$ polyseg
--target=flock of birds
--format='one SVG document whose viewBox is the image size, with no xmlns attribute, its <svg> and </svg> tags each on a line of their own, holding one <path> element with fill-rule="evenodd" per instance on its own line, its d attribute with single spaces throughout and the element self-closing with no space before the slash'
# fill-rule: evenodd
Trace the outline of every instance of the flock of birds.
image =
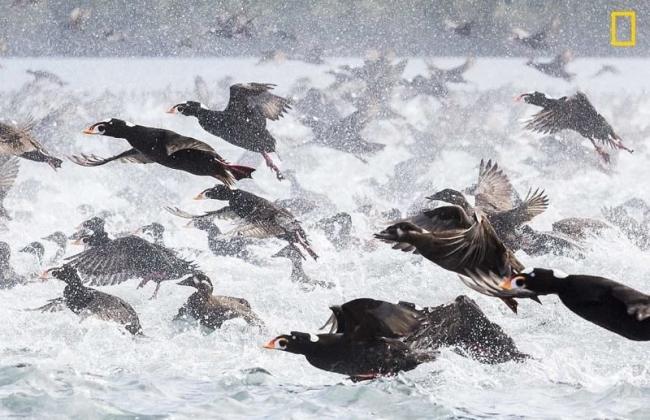
<svg viewBox="0 0 650 420">
<path fill-rule="evenodd" d="M 538 300 L 541 295 L 556 294 L 567 308 L 588 321 L 631 340 L 650 341 L 650 296 L 607 278 L 587 275 L 565 275 L 559 270 L 525 267 L 514 254 L 521 249 L 531 255 L 580 252 L 579 240 L 610 225 L 594 219 L 567 218 L 554 223 L 552 232 L 537 232 L 526 224 L 546 210 L 550 202 L 543 189 L 529 190 L 523 200 L 497 162 L 481 160 L 476 184 L 463 191 L 448 188 L 427 196 L 428 202 L 407 217 L 394 213 L 392 221 L 374 237 L 404 252 L 413 252 L 456 275 L 472 290 L 501 299 L 515 313 L 520 299 Z M 263 347 L 304 355 L 313 366 L 361 380 L 398 373 L 434 359 L 438 346 L 451 345 L 465 349 L 465 354 L 487 363 L 526 359 L 497 325 L 490 322 L 472 301 L 462 297 L 449 307 L 418 308 L 408 302 L 391 303 L 362 297 L 331 308 L 330 332 L 316 335 L 294 331 L 274 338 Z M 194 263 L 163 243 L 164 226 L 154 222 L 131 234 L 114 236 L 105 231 L 105 218 L 96 216 L 84 221 L 71 236 L 58 231 L 42 239 L 57 244 L 58 250 L 41 279 L 53 277 L 66 283 L 63 294 L 35 310 L 58 311 L 66 307 L 83 318 L 90 316 L 119 323 L 133 335 L 144 335 L 136 310 L 125 300 L 93 288 L 139 279 L 138 287 L 155 282 L 154 299 L 162 282 L 182 278 L 178 284 L 196 289 L 179 310 L 176 319 L 192 318 L 208 329 L 219 328 L 225 321 L 239 317 L 252 326 L 263 327 L 263 321 L 243 298 L 215 295 L 211 279 Z M 81 153 L 70 157 L 71 162 L 91 168 L 117 161 L 138 164 L 156 164 L 196 176 L 215 178 L 219 184 L 199 192 L 195 198 L 228 202 L 225 207 L 196 216 L 173 206 L 165 209 L 206 233 L 212 253 L 250 260 L 249 245 L 257 238 L 278 238 L 287 244 L 273 256 L 292 260 L 292 280 L 310 282 L 301 265 L 307 256 L 317 261 L 318 255 L 301 223 L 288 208 L 303 209 L 311 205 L 306 194 L 288 202 L 269 200 L 236 187 L 239 180 L 253 177 L 255 167 L 230 163 L 206 142 L 165 129 L 134 124 L 116 117 L 88 125 L 85 134 L 126 140 L 130 148 L 109 158 Z M 196 100 L 173 104 L 168 113 L 195 118 L 203 130 L 229 143 L 261 156 L 279 181 L 297 183 L 292 171 L 282 171 L 270 155 L 276 152 L 276 140 L 267 128 L 267 120 L 276 121 L 292 109 L 323 109 L 323 93 L 312 88 L 297 102 L 271 93 L 274 85 L 263 83 L 232 84 L 229 102 L 223 111 L 209 109 Z M 349 96 L 357 110 L 332 124 L 311 115 L 300 115 L 300 120 L 313 129 L 315 142 L 365 160 L 384 147 L 364 140 L 360 133 L 370 119 L 392 114 L 386 105 L 386 91 L 396 86 L 405 65 L 382 56 L 359 67 L 342 66 L 334 71 L 334 89 L 352 80 L 366 80 L 364 94 Z M 521 94 L 516 100 L 541 108 L 525 125 L 527 130 L 548 134 L 571 129 L 590 141 L 603 165 L 611 165 L 610 150 L 632 151 L 582 92 L 556 99 L 539 92 Z M 1 203 L 18 175 L 19 159 L 46 163 L 56 170 L 64 161 L 51 155 L 36 138 L 30 126 L 0 123 L 0 220 L 11 216 Z M 438 97 L 446 90 L 446 83 L 463 83 L 462 73 L 471 65 L 471 61 L 454 70 L 430 69 L 432 76 L 403 82 L 404 86 Z M 351 217 L 342 211 L 319 222 L 333 242 L 359 245 L 350 237 Z M 0 241 L 0 288 L 14 287 L 28 282 L 11 265 L 10 245 Z M 235 221 L 235 228 L 225 236 L 213 222 L 216 218 Z M 43 258 L 43 244 L 35 241 L 21 250 Z M 68 240 L 84 246 L 83 252 L 65 257 Z M 630 227 L 621 207 L 607 210 L 624 226 Z M 475 196 L 474 206 L 467 201 L 466 194 Z M 313 283 L 328 288 L 328 283 Z"/>
</svg>

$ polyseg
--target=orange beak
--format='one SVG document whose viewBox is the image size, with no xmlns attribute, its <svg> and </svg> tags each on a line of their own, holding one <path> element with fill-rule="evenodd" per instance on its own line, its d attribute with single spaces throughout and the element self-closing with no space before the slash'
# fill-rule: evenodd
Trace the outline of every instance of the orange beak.
<svg viewBox="0 0 650 420">
<path fill-rule="evenodd" d="M 82 244 L 81 240 L 82 242 L 81 238 L 75 240 L 71 243 L 74 245 L 80 245 Z"/>
<path fill-rule="evenodd" d="M 50 277 L 50 270 L 45 270 L 39 275 L 39 279 L 43 281 L 48 280 Z"/>
<path fill-rule="evenodd" d="M 262 346 L 265 348 L 268 349 L 276 349 L 275 344 L 277 338 L 275 338 L 271 340 Z"/>
<path fill-rule="evenodd" d="M 95 135 L 102 134 L 98 131 L 94 129 L 101 123 L 96 123 L 98 124 L 94 124 L 86 128 L 82 131 L 84 134 Z"/>
<path fill-rule="evenodd" d="M 204 193 L 205 192 L 202 192 L 200 193 L 193 198 L 195 200 L 202 200 L 206 199 Z"/>
<path fill-rule="evenodd" d="M 172 107 L 166 111 L 166 113 L 173 114 L 179 113 L 178 112 L 176 108 L 176 106 L 174 106 Z"/>
<path fill-rule="evenodd" d="M 514 101 L 518 102 L 522 101 L 524 95 L 522 94 L 523 95 L 518 95 L 513 98 L 514 100 Z"/>
</svg>

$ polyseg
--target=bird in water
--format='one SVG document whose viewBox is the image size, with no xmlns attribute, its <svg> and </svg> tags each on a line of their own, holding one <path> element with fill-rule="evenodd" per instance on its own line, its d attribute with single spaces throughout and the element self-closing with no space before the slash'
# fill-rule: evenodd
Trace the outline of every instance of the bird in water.
<svg viewBox="0 0 650 420">
<path fill-rule="evenodd" d="M 84 319 L 91 317 L 113 322 L 123 325 L 127 331 L 134 335 L 143 335 L 142 328 L 137 314 L 133 307 L 121 298 L 85 286 L 75 269 L 67 263 L 61 267 L 51 268 L 43 274 L 44 279 L 51 276 L 66 283 L 63 293 L 63 302 L 70 310 Z M 52 303 L 57 303 L 55 299 L 42 308 L 49 311 Z"/>
<path fill-rule="evenodd" d="M 384 149 L 386 145 L 379 143 L 366 141 L 362 136 L 361 133 L 368 123 L 369 119 L 363 111 L 357 110 L 339 121 L 331 123 L 324 122 L 317 118 L 312 116 L 305 116 L 301 118 L 301 122 L 312 129 L 314 135 L 313 139 L 313 143 L 354 155 L 358 159 L 367 164 L 366 157 L 374 155 Z"/>
<path fill-rule="evenodd" d="M 548 207 L 548 199 L 543 190 L 530 190 L 523 201 L 519 198 L 508 177 L 496 162 L 480 160 L 478 180 L 476 185 L 468 189 L 475 197 L 475 207 L 471 206 L 461 191 L 448 188 L 437 192 L 426 199 L 441 201 L 460 206 L 469 216 L 478 210 L 485 214 L 498 236 L 509 249 L 516 251 L 520 249 L 522 242 L 521 234 L 518 229 L 524 224 L 545 211 Z"/>
<path fill-rule="evenodd" d="M 621 138 L 616 134 L 611 126 L 602 115 L 598 113 L 585 94 L 579 91 L 574 95 L 557 99 L 547 97 L 543 92 L 536 92 L 521 94 L 515 99 L 543 108 L 526 123 L 525 128 L 532 131 L 547 134 L 553 134 L 565 129 L 575 131 L 584 137 L 590 140 L 596 151 L 606 163 L 610 163 L 610 156 L 604 149 L 603 145 L 616 149 L 621 149 L 633 154 L 633 150 L 624 145 Z"/>
<path fill-rule="evenodd" d="M 116 160 L 145 164 L 154 162 L 170 168 L 179 170 L 200 176 L 212 176 L 227 185 L 233 185 L 235 181 L 245 178 L 250 178 L 255 169 L 245 166 L 229 164 L 209 145 L 196 139 L 184 136 L 169 130 L 138 125 L 114 118 L 93 124 L 84 130 L 85 134 L 106 136 L 126 139 L 133 148 L 109 158 L 101 158 L 91 155 L 71 156 L 72 161 L 80 165 L 93 167 L 103 165 Z"/>
<path fill-rule="evenodd" d="M 114 239 L 110 239 L 104 229 L 104 222 L 99 218 L 94 218 L 81 224 L 84 231 L 81 235 L 80 241 L 89 245 L 85 251 L 66 258 L 66 264 L 80 272 L 83 277 L 88 280 L 90 285 L 115 285 L 133 278 L 138 278 L 142 279 L 137 288 L 142 288 L 150 281 L 156 282 L 156 287 L 151 299 L 156 297 L 162 281 L 172 280 L 198 272 L 198 268 L 193 262 L 182 259 L 171 249 L 150 242 L 137 236 L 131 235 Z"/>
<path fill-rule="evenodd" d="M 427 63 L 427 67 L 430 73 L 432 78 L 440 81 L 443 83 L 467 83 L 467 81 L 464 77 L 464 73 L 474 65 L 475 61 L 474 57 L 469 57 L 463 64 L 449 69 L 442 69 L 436 66 L 432 63 Z"/>
<path fill-rule="evenodd" d="M 206 233 L 208 241 L 208 247 L 213 254 L 217 256 L 229 256 L 238 258 L 249 261 L 253 260 L 253 255 L 248 249 L 252 239 L 238 235 L 230 236 L 224 235 L 214 221 L 217 216 L 212 212 L 208 212 L 202 215 L 191 214 L 176 207 L 163 207 L 166 211 L 175 216 L 189 220 L 187 227 L 193 227 Z"/>
<path fill-rule="evenodd" d="M 290 276 L 291 280 L 304 286 L 305 290 L 309 286 L 317 286 L 327 288 L 335 287 L 333 283 L 320 280 L 314 280 L 305 273 L 303 266 L 304 255 L 293 245 L 289 244 L 271 256 L 274 258 L 287 258 L 292 264 Z"/>
<path fill-rule="evenodd" d="M 9 245 L 5 242 L 0 241 L 0 289 L 7 289 L 26 282 L 26 279 L 22 276 L 16 273 L 10 262 L 11 258 L 11 250 Z"/>
<path fill-rule="evenodd" d="M 13 186 L 18 175 L 19 169 L 19 161 L 17 158 L 13 157 L 0 156 L 0 222 L 10 220 L 12 220 L 4 206 L 4 201 L 8 193 Z"/>
<path fill-rule="evenodd" d="M 471 275 L 472 282 L 486 294 L 502 297 L 525 297 L 556 294 L 567 308 L 584 319 L 628 339 L 636 341 L 650 341 L 650 296 L 620 283 L 603 277 L 588 275 L 568 275 L 560 271 L 540 268 L 533 268 L 508 276 L 499 276 L 490 272 L 477 272 Z"/>
<path fill-rule="evenodd" d="M 31 122 L 23 125 L 11 125 L 0 123 L 0 157 L 5 156 L 14 156 L 38 162 L 45 162 L 55 170 L 61 167 L 62 161 L 48 153 L 46 149 L 36 140 L 31 131 L 35 123 Z"/>
<path fill-rule="evenodd" d="M 54 254 L 49 261 L 48 264 L 56 264 L 62 259 L 66 252 L 68 240 L 68 237 L 64 233 L 60 231 L 56 231 L 51 234 L 41 238 L 46 241 L 54 243 L 57 248 Z"/>
<path fill-rule="evenodd" d="M 283 175 L 273 161 L 270 154 L 276 152 L 276 140 L 266 128 L 266 119 L 274 121 L 282 117 L 291 107 L 288 99 L 269 93 L 275 85 L 264 83 L 245 83 L 230 86 L 230 99 L 226 108 L 222 111 L 206 109 L 201 103 L 194 101 L 189 101 L 175 105 L 169 109 L 168 113 L 179 114 L 196 117 L 201 127 L 206 131 L 234 145 L 250 151 L 262 154 L 268 167 L 274 171 L 279 180 L 283 179 Z"/>
<path fill-rule="evenodd" d="M 263 238 L 276 237 L 287 241 L 294 247 L 300 246 L 315 260 L 319 257 L 312 249 L 306 234 L 299 222 L 290 212 L 263 198 L 249 192 L 238 189 L 233 190 L 225 186 L 217 185 L 200 193 L 194 198 L 198 200 L 209 199 L 228 201 L 228 206 L 211 213 L 217 217 L 224 219 L 240 219 L 241 223 L 230 233 L 251 237 Z"/>
<path fill-rule="evenodd" d="M 470 216 L 459 205 L 447 205 L 428 210 L 411 218 L 398 221 L 379 233 L 375 234 L 375 238 L 388 242 L 395 242 L 393 249 L 417 253 L 443 268 L 458 274 L 464 282 L 464 276 L 477 270 L 497 272 L 504 276 L 521 271 L 524 267 L 499 238 L 486 216 L 477 209 Z M 517 302 L 511 298 L 503 298 L 504 302 L 513 312 L 517 313 Z"/>
<path fill-rule="evenodd" d="M 209 277 L 200 273 L 196 273 L 186 278 L 177 284 L 192 287 L 196 289 L 194 293 L 188 297 L 187 301 L 179 310 L 174 320 L 186 318 L 192 318 L 196 320 L 203 326 L 212 329 L 220 328 L 223 323 L 228 320 L 238 318 L 245 320 L 248 324 L 259 327 L 263 326 L 263 322 L 252 310 L 248 301 L 244 299 L 234 297 L 213 295 L 213 285 Z"/>
<path fill-rule="evenodd" d="M 153 223 L 143 226 L 137 229 L 134 233 L 136 235 L 140 234 L 144 235 L 149 238 L 149 240 L 155 244 L 160 246 L 164 246 L 164 235 L 165 229 L 163 225 L 154 221 Z"/>
<path fill-rule="evenodd" d="M 363 298 L 332 307 L 332 315 L 324 327 L 331 325 L 331 333 L 314 335 L 307 333 L 293 331 L 289 334 L 277 336 L 263 346 L 266 348 L 304 355 L 309 363 L 319 369 L 346 375 L 354 381 L 368 380 L 383 376 L 394 375 L 401 371 L 414 370 L 419 364 L 435 360 L 436 352 L 416 350 L 402 340 L 416 331 L 424 320 L 422 315 L 409 307 L 371 299 Z"/>
<path fill-rule="evenodd" d="M 526 65 L 532 67 L 549 76 L 563 79 L 569 82 L 575 77 L 576 74 L 570 73 L 566 70 L 566 66 L 573 58 L 573 53 L 569 50 L 567 50 L 562 53 L 557 55 L 549 62 L 538 62 L 532 59 L 527 62 Z"/>
</svg>

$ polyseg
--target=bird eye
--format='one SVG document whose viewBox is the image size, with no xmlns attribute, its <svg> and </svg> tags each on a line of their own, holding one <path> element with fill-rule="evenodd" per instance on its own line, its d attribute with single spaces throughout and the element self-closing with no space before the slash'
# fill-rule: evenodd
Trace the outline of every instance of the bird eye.
<svg viewBox="0 0 650 420">
<path fill-rule="evenodd" d="M 287 347 L 288 343 L 288 341 L 284 339 L 282 339 L 278 341 L 278 346 L 283 349 Z"/>
<path fill-rule="evenodd" d="M 523 287 L 525 283 L 526 282 L 522 279 L 517 279 L 515 282 L 515 286 L 518 287 Z"/>
<path fill-rule="evenodd" d="M 184 111 L 184 107 L 180 106 L 178 107 L 177 108 L 178 112 L 182 112 L 181 113 Z"/>
<path fill-rule="evenodd" d="M 105 132 L 106 127 L 104 125 L 100 125 L 96 127 L 98 128 L 97 129 L 98 131 L 103 133 L 104 132 Z"/>
</svg>

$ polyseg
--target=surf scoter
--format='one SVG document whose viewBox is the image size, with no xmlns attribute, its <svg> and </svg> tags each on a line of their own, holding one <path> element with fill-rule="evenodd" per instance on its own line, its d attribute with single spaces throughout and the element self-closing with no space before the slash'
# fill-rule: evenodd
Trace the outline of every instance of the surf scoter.
<svg viewBox="0 0 650 420">
<path fill-rule="evenodd" d="M 35 257 L 40 266 L 43 262 L 43 258 L 45 253 L 45 249 L 43 245 L 38 241 L 34 241 L 19 250 L 19 252 L 29 254 Z"/>
<path fill-rule="evenodd" d="M 153 223 L 143 226 L 136 230 L 134 234 L 142 234 L 147 236 L 151 238 L 151 242 L 155 244 L 160 246 L 164 246 L 164 235 L 165 229 L 163 225 L 154 221 Z"/>
<path fill-rule="evenodd" d="M 266 120 L 279 120 L 291 107 L 288 99 L 269 93 L 275 85 L 262 83 L 245 83 L 230 86 L 230 100 L 225 110 L 219 111 L 206 109 L 199 102 L 189 101 L 175 105 L 167 112 L 172 113 L 179 113 L 183 115 L 196 117 L 202 128 L 208 132 L 244 149 L 262 154 L 268 167 L 275 171 L 278 179 L 283 179 L 281 172 L 275 164 L 269 154 L 276 151 L 276 140 L 266 128 Z"/>
<path fill-rule="evenodd" d="M 4 206 L 4 201 L 9 191 L 14 184 L 19 172 L 19 162 L 17 158 L 11 157 L 0 156 L 0 221 L 5 220 L 12 220 Z"/>
<path fill-rule="evenodd" d="M 16 126 L 0 123 L 0 156 L 14 156 L 38 162 L 45 162 L 55 170 L 61 167 L 62 161 L 50 155 L 31 133 L 33 127 L 33 123 Z"/>
<path fill-rule="evenodd" d="M 458 205 L 447 205 L 426 211 L 411 218 L 397 222 L 374 236 L 378 239 L 389 242 L 395 242 L 394 249 L 421 254 L 425 258 L 445 269 L 462 275 L 479 270 L 486 272 L 491 271 L 505 275 L 520 272 L 524 267 L 499 238 L 486 216 L 480 211 L 476 211 L 470 216 Z M 517 302 L 510 298 L 503 298 L 504 301 L 513 312 L 517 312 Z"/>
<path fill-rule="evenodd" d="M 152 298 L 156 297 L 162 281 L 175 279 L 198 272 L 198 268 L 193 262 L 182 259 L 171 249 L 155 244 L 133 235 L 112 239 L 103 231 L 103 225 L 90 233 L 83 233 L 81 241 L 92 245 L 84 251 L 66 258 L 66 264 L 80 272 L 84 278 L 88 280 L 90 285 L 111 285 L 118 284 L 133 278 L 141 278 L 138 288 L 142 287 L 150 281 L 154 281 L 156 285 Z"/>
<path fill-rule="evenodd" d="M 566 66 L 573 58 L 572 51 L 568 50 L 558 55 L 549 62 L 538 62 L 532 59 L 527 62 L 526 65 L 532 67 L 545 74 L 552 77 L 560 78 L 570 82 L 576 74 L 570 73 L 566 70 Z"/>
<path fill-rule="evenodd" d="M 90 316 L 98 318 L 103 320 L 110 321 L 123 325 L 127 331 L 134 335 L 142 335 L 142 328 L 137 313 L 130 304 L 118 297 L 84 286 L 84 285 L 76 270 L 67 263 L 61 267 L 49 269 L 43 276 L 49 275 L 66 283 L 63 293 L 64 303 L 70 310 L 84 319 Z"/>
<path fill-rule="evenodd" d="M 332 123 L 326 123 L 315 117 L 309 116 L 305 116 L 301 118 L 301 122 L 312 129 L 314 135 L 313 139 L 313 143 L 354 155 L 358 159 L 367 164 L 366 157 L 374 155 L 385 148 L 384 144 L 373 142 L 368 142 L 362 137 L 361 132 L 365 127 L 369 120 L 363 111 L 357 110 L 339 121 Z"/>
<path fill-rule="evenodd" d="M 650 249 L 650 207 L 643 200 L 634 198 L 620 205 L 612 207 L 604 207 L 601 211 L 605 219 L 620 229 L 630 241 L 642 250 L 646 250 Z"/>
<path fill-rule="evenodd" d="M 65 255 L 67 247 L 68 237 L 64 233 L 60 231 L 56 231 L 51 234 L 41 238 L 46 241 L 54 243 L 57 247 L 55 253 L 52 257 L 48 263 L 51 264 L 56 264 Z"/>
<path fill-rule="evenodd" d="M 233 190 L 225 186 L 218 185 L 200 192 L 194 199 L 211 199 L 228 201 L 228 206 L 216 211 L 220 218 L 239 219 L 243 221 L 231 233 L 245 236 L 262 238 L 275 237 L 286 240 L 291 244 L 299 245 L 315 260 L 319 257 L 312 249 L 306 234 L 299 222 L 290 212 L 259 196 L 239 189 Z"/>
<path fill-rule="evenodd" d="M 550 134 L 566 129 L 575 131 L 590 140 L 597 152 L 605 162 L 610 162 L 610 157 L 603 147 L 598 145 L 596 141 L 611 148 L 625 150 L 632 153 L 632 149 L 627 148 L 604 117 L 597 112 L 584 93 L 578 91 L 575 95 L 568 97 L 562 97 L 558 99 L 549 98 L 544 94 L 538 91 L 531 93 L 526 93 L 519 96 L 515 99 L 526 101 L 524 102 L 544 108 L 526 123 L 525 128 L 535 132 Z"/>
<path fill-rule="evenodd" d="M 559 26 L 559 19 L 553 19 L 549 25 L 532 34 L 520 28 L 515 28 L 512 30 L 513 34 L 510 39 L 521 45 L 534 50 L 547 50 L 549 47 L 547 39 L 549 33 L 555 31 Z"/>
<path fill-rule="evenodd" d="M 567 308 L 588 321 L 631 340 L 640 341 L 650 341 L 650 296 L 617 282 L 603 277 L 587 275 L 567 275 L 559 271 L 540 268 L 533 268 L 517 274 L 508 276 L 498 276 L 493 273 L 479 272 L 472 275 L 472 281 L 487 294 L 502 297 L 518 297 L 556 294 Z"/>
<path fill-rule="evenodd" d="M 332 325 L 331 333 L 315 335 L 294 331 L 286 335 L 281 335 L 269 341 L 264 347 L 304 355 L 310 364 L 320 369 L 349 376 L 353 380 L 366 380 L 413 369 L 422 363 L 435 360 L 436 352 L 415 350 L 401 339 L 415 332 L 423 321 L 422 315 L 408 307 L 366 298 L 355 300 L 332 308 L 332 316 L 325 325 Z"/>
<path fill-rule="evenodd" d="M 190 276 L 178 283 L 180 285 L 193 287 L 197 290 L 188 298 L 186 302 L 179 310 L 174 320 L 190 317 L 195 319 L 202 325 L 208 328 L 213 329 L 220 328 L 224 321 L 236 318 L 243 318 L 248 324 L 262 327 L 263 323 L 252 310 L 247 300 L 240 298 L 213 295 L 213 286 L 210 278 L 203 274 L 198 273 Z"/>
<path fill-rule="evenodd" d="M 460 21 L 458 22 L 447 19 L 444 21 L 446 29 L 452 30 L 456 34 L 463 37 L 471 37 L 473 28 L 477 25 L 475 20 L 465 21 Z"/>
<path fill-rule="evenodd" d="M 235 181 L 245 178 L 250 178 L 252 173 L 255 169 L 244 166 L 229 164 L 211 147 L 205 143 L 190 137 L 183 136 L 170 130 L 137 125 L 118 119 L 115 118 L 93 124 L 84 130 L 84 134 L 99 135 L 126 139 L 133 148 L 109 158 L 101 158 L 91 155 L 72 156 L 72 160 L 79 165 L 92 167 L 102 165 L 117 160 L 144 164 L 154 162 L 170 168 L 201 176 L 210 176 L 218 179 L 226 185 L 233 185 Z"/>
<path fill-rule="evenodd" d="M 228 256 L 240 258 L 246 260 L 252 260 L 252 255 L 248 249 L 252 239 L 238 235 L 230 236 L 224 235 L 213 220 L 219 216 L 213 212 L 207 212 L 201 215 L 191 214 L 176 207 L 165 207 L 164 209 L 173 215 L 189 220 L 188 225 L 205 232 L 207 235 L 209 249 L 215 256 Z"/>
<path fill-rule="evenodd" d="M 4 289 L 11 288 L 19 284 L 23 284 L 27 281 L 22 275 L 17 274 L 11 265 L 10 261 L 11 257 L 11 250 L 9 245 L 5 242 L 0 241 L 0 289 Z"/>
<path fill-rule="evenodd" d="M 464 73 L 473 66 L 475 59 L 469 56 L 463 64 L 449 69 L 443 69 L 436 66 L 432 63 L 427 63 L 427 67 L 431 75 L 431 77 L 444 83 L 467 83 L 467 81 L 464 77 Z"/>
</svg>

